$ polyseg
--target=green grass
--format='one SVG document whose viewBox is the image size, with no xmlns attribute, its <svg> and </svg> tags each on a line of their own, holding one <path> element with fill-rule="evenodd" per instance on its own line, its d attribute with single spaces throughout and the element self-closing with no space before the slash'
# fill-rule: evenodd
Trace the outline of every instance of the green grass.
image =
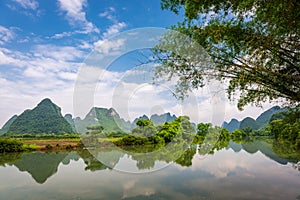
<svg viewBox="0 0 300 200">
<path fill-rule="evenodd" d="M 41 146 L 30 144 L 24 144 L 23 147 L 24 151 L 33 151 L 41 148 Z"/>
</svg>

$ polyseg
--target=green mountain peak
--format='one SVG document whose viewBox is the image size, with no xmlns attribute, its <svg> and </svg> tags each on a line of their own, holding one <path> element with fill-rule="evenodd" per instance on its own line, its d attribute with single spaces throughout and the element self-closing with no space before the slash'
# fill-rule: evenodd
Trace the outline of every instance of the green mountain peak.
<svg viewBox="0 0 300 200">
<path fill-rule="evenodd" d="M 53 103 L 50 99 L 46 98 L 39 103 L 34 109 L 30 110 L 26 110 L 19 116 L 15 119 L 11 125 L 8 130 L 8 134 L 28 134 L 49 133 L 59 134 L 66 133 L 74 133 L 71 126 L 62 115 L 60 107 Z"/>
</svg>

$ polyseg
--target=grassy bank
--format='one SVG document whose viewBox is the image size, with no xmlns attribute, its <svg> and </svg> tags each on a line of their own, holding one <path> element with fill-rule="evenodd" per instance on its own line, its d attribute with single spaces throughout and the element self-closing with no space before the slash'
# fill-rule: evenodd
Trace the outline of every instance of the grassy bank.
<svg viewBox="0 0 300 200">
<path fill-rule="evenodd" d="M 47 139 L 41 138 L 43 139 L 36 138 L 32 139 L 28 138 L 24 139 L 17 138 L 19 139 L 7 138 L 0 138 L 0 153 L 18 152 L 31 151 L 39 151 L 60 150 L 68 150 L 78 148 L 80 148 L 81 144 L 80 142 L 80 138 L 70 138 L 56 139 L 58 138 Z"/>
<path fill-rule="evenodd" d="M 16 138 L 4 137 L 0 137 L 0 153 L 18 152 L 35 151 L 55 151 L 70 150 L 84 148 L 86 144 L 82 143 L 81 138 L 36 138 L 38 137 L 32 138 Z M 97 140 L 99 145 L 104 147 L 109 146 L 114 142 L 115 142 L 121 139 L 119 138 L 98 138 Z"/>
<path fill-rule="evenodd" d="M 22 145 L 26 148 L 27 147 L 32 150 L 42 151 L 45 150 L 61 150 L 78 148 L 80 145 L 80 138 L 70 138 L 56 139 L 58 138 L 50 139 L 52 138 L 47 139 L 41 138 L 43 139 L 33 138 L 35 139 L 31 139 L 25 138 L 27 139 L 19 139 L 17 140 L 24 144 Z M 34 148 L 29 148 L 32 147 Z"/>
</svg>

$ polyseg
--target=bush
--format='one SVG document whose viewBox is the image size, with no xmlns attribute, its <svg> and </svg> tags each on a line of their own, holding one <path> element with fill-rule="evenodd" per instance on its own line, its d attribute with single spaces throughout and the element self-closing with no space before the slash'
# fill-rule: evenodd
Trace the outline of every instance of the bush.
<svg viewBox="0 0 300 200">
<path fill-rule="evenodd" d="M 73 146 L 69 144 L 69 145 L 66 146 L 66 150 L 72 150 L 73 148 Z"/>
<path fill-rule="evenodd" d="M 24 151 L 23 146 L 24 145 L 20 142 L 16 140 L 6 139 L 0 139 L 0 153 L 11 152 L 19 152 Z"/>
</svg>

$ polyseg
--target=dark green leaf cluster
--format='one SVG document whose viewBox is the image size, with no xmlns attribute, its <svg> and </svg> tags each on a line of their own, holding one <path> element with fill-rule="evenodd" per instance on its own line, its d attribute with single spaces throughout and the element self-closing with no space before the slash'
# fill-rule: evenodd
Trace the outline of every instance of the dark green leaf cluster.
<svg viewBox="0 0 300 200">
<path fill-rule="evenodd" d="M 139 119 L 136 123 L 137 127 L 132 130 L 132 134 L 123 137 L 120 141 L 116 142 L 118 146 L 119 145 L 134 145 L 157 144 L 162 144 L 184 139 L 185 140 L 189 139 L 191 134 L 193 134 L 195 130 L 188 117 L 186 116 L 181 116 L 170 122 L 166 122 L 162 124 L 155 126 L 151 120 L 147 119 Z"/>
<path fill-rule="evenodd" d="M 271 121 L 268 128 L 272 134 L 274 134 L 275 139 L 279 140 L 283 140 L 291 142 L 295 148 L 300 149 L 300 110 L 298 107 L 297 109 L 289 110 L 283 113 L 283 117 L 284 118 Z"/>
<path fill-rule="evenodd" d="M 23 144 L 20 142 L 16 140 L 6 139 L 0 139 L 0 153 L 17 152 L 21 152 L 25 149 L 23 149 Z"/>
</svg>

